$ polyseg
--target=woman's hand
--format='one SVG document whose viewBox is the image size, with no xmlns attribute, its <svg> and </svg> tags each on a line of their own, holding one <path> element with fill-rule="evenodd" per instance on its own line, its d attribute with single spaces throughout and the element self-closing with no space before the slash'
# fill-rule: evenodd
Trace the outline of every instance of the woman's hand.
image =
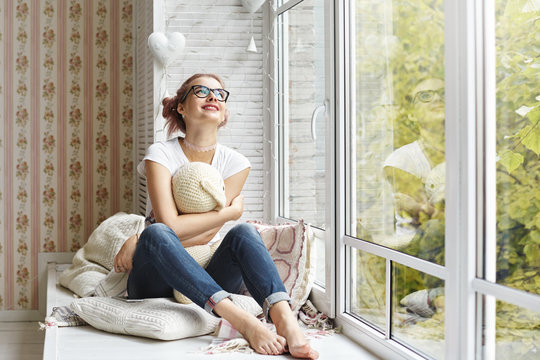
<svg viewBox="0 0 540 360">
<path fill-rule="evenodd" d="M 127 239 L 117 254 L 114 259 L 114 270 L 119 273 L 122 272 L 127 272 L 131 271 L 132 267 L 132 262 L 136 247 L 138 239 L 138 235 L 134 234 Z"/>
<path fill-rule="evenodd" d="M 232 201 L 230 206 L 225 209 L 229 209 L 230 212 L 231 210 L 231 220 L 234 220 L 233 221 L 238 219 L 242 216 L 244 208 L 244 196 L 241 194 L 237 195 Z"/>
</svg>

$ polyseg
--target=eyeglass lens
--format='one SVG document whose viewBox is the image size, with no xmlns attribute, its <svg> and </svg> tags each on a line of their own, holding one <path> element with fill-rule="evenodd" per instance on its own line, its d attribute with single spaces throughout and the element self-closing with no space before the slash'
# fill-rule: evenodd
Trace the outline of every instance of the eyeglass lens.
<svg viewBox="0 0 540 360">
<path fill-rule="evenodd" d="M 442 101 L 444 98 L 444 88 L 440 88 L 442 89 L 434 90 L 427 90 L 419 91 L 415 96 L 415 103 L 419 101 L 424 103 L 431 102 L 437 93 Z"/>
<path fill-rule="evenodd" d="M 193 87 L 193 91 L 196 96 L 200 98 L 204 98 L 207 97 L 210 93 L 211 90 L 212 92 L 218 101 L 226 101 L 228 96 L 228 92 L 226 90 L 222 89 L 212 89 L 202 85 L 196 85 L 194 86 Z"/>
</svg>

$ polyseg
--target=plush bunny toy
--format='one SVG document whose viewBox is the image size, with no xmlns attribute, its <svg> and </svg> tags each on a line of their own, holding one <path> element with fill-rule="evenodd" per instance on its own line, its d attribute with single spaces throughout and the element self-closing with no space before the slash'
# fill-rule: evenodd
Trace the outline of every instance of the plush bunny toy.
<svg viewBox="0 0 540 360">
<path fill-rule="evenodd" d="M 217 169 L 208 164 L 200 162 L 192 162 L 184 165 L 179 169 L 173 177 L 172 182 L 173 194 L 177 208 L 180 213 L 202 213 L 214 210 L 221 210 L 225 205 L 226 198 L 223 178 Z"/>
<path fill-rule="evenodd" d="M 183 214 L 192 213 L 201 213 L 221 209 L 225 206 L 226 200 L 224 182 L 222 177 L 218 170 L 208 164 L 200 162 L 191 162 L 181 167 L 175 174 L 172 179 L 172 185 L 173 195 L 178 211 Z M 204 269 L 208 264 L 212 256 L 220 243 L 219 241 L 211 245 L 199 245 L 187 247 L 186 250 Z M 174 289 L 174 296 L 177 302 L 185 304 L 192 303 L 189 299 Z"/>
</svg>

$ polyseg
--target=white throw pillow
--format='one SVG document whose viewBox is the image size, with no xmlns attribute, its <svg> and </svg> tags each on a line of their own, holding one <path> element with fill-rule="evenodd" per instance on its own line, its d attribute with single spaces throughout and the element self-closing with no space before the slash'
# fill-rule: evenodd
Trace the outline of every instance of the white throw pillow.
<svg viewBox="0 0 540 360">
<path fill-rule="evenodd" d="M 195 304 L 179 304 L 172 298 L 159 298 L 145 299 L 141 301 L 128 302 L 124 299 L 105 297 L 88 297 L 74 300 L 69 307 L 85 321 L 95 328 L 112 333 L 132 335 L 163 340 L 173 340 L 209 334 L 216 330 L 220 322 L 220 318 L 213 316 Z M 256 316 L 262 313 L 262 309 L 253 298 L 233 293 L 232 300 L 237 306 Z"/>
<path fill-rule="evenodd" d="M 295 223 L 290 223 L 274 225 L 266 224 L 256 221 L 247 221 L 253 224 L 260 234 L 264 243 L 268 250 L 276 266 L 281 279 L 291 299 L 291 307 L 295 312 L 305 303 L 311 291 L 314 279 L 314 275 L 311 264 L 311 247 L 310 240 L 312 237 L 312 232 L 309 225 L 305 225 L 303 219 Z"/>
<path fill-rule="evenodd" d="M 89 324 L 98 329 L 112 333 L 132 335 L 163 340 L 172 340 L 204 335 L 212 333 L 218 326 L 220 319 L 211 315 L 195 304 L 180 304 L 171 298 L 161 298 L 145 299 L 139 302 L 127 302 L 121 299 L 105 297 L 88 297 L 74 300 L 70 306 L 73 311 Z"/>
</svg>

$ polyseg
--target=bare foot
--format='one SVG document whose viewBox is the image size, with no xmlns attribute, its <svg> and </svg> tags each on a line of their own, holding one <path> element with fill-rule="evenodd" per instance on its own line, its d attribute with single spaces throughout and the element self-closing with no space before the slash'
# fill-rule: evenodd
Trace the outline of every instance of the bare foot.
<svg viewBox="0 0 540 360">
<path fill-rule="evenodd" d="M 253 319 L 249 319 L 247 320 L 245 329 L 239 331 L 249 343 L 252 348 L 258 353 L 266 355 L 278 355 L 285 352 L 286 341 L 285 338 L 271 331 L 266 327 L 260 321 L 253 317 Z"/>
<path fill-rule="evenodd" d="M 215 306 L 214 311 L 231 323 L 234 328 L 238 330 L 249 343 L 252 348 L 258 353 L 266 355 L 278 355 L 285 352 L 286 340 L 285 338 L 271 331 L 254 316 L 241 309 L 235 305 L 228 299 L 224 299 Z"/>
<path fill-rule="evenodd" d="M 300 329 L 297 324 L 289 325 L 281 324 L 278 329 L 276 324 L 277 333 L 284 336 L 287 341 L 288 350 L 292 356 L 296 358 L 309 359 L 318 359 L 319 355 L 318 352 L 311 348 L 309 343 Z"/>
<path fill-rule="evenodd" d="M 276 328 L 277 333 L 285 337 L 289 353 L 296 358 L 311 359 L 318 359 L 319 355 L 318 352 L 312 349 L 308 341 L 305 337 L 296 320 L 287 302 L 281 302 L 274 305 L 271 309 L 271 316 Z"/>
</svg>

